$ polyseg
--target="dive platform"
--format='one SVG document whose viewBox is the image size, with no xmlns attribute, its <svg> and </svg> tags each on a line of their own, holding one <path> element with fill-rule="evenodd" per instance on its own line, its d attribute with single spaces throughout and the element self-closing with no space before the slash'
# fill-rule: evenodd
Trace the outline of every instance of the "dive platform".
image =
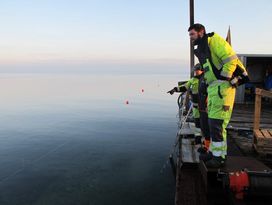
<svg viewBox="0 0 272 205">
<path fill-rule="evenodd" d="M 254 114 L 254 106 L 250 105 L 243 106 L 235 105 L 232 120 L 228 129 L 228 148 L 227 159 L 224 167 L 217 169 L 207 168 L 204 162 L 199 160 L 199 154 L 196 150 L 201 146 L 195 143 L 195 138 L 202 134 L 195 126 L 193 122 L 189 120 L 181 126 L 179 126 L 178 135 L 178 144 L 176 168 L 176 187 L 175 204 L 178 205 L 233 205 L 254 205 L 269 204 L 272 200 L 272 157 L 267 155 L 262 155 L 255 145 L 272 147 L 272 137 L 270 136 L 272 124 L 271 117 L 272 104 L 264 104 L 262 107 L 262 116 L 266 116 L 265 120 L 259 117 L 259 126 L 256 127 L 254 123 L 256 118 Z M 258 129 L 262 136 L 257 136 Z M 185 121 L 180 119 L 181 123 Z M 251 123 L 251 127 L 247 126 Z"/>
</svg>

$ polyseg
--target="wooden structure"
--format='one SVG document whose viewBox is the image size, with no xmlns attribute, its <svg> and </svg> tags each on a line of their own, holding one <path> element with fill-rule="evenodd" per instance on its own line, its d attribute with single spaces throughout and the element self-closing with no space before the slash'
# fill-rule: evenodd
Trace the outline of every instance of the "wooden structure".
<svg viewBox="0 0 272 205">
<path fill-rule="evenodd" d="M 260 129 L 261 108 L 262 97 L 265 97 L 272 98 L 272 92 L 257 88 L 255 92 L 256 93 L 255 100 L 255 104 L 254 123 L 253 129 L 254 133 L 253 142 L 254 147 L 259 154 L 264 155 L 272 155 L 272 129 Z"/>
<path fill-rule="evenodd" d="M 251 104 L 235 104 L 234 107 L 231 119 L 229 125 L 228 129 L 232 129 L 237 130 L 237 129 L 242 130 L 252 130 L 253 132 L 254 120 L 254 104 L 249 103 Z M 272 128 L 272 103 L 262 102 L 261 113 L 260 125 L 260 129 Z"/>
</svg>

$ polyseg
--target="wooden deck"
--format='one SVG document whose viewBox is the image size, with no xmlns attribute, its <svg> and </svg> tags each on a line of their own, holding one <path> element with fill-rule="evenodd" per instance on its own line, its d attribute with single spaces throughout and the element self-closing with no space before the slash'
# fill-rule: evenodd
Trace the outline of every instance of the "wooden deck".
<svg viewBox="0 0 272 205">
<path fill-rule="evenodd" d="M 272 153 L 272 128 L 271 130 L 261 129 L 256 129 L 253 134 L 254 138 L 254 147 L 256 151 L 260 154 L 265 156 L 266 155 L 271 155 Z"/>
<path fill-rule="evenodd" d="M 228 160 L 226 166 L 237 171 L 241 170 L 245 167 L 247 168 L 257 165 L 259 165 L 252 170 L 254 171 L 259 170 L 256 168 L 265 167 L 266 170 L 270 169 L 257 160 L 261 160 L 268 165 L 272 165 L 272 158 L 268 158 L 266 154 L 264 159 L 260 153 L 272 153 L 272 105 L 271 101 L 262 102 L 262 93 L 267 93 L 267 91 L 257 90 L 256 95 L 260 95 L 256 99 L 255 103 L 257 106 L 253 104 L 235 104 L 232 117 L 228 129 Z M 182 133 L 179 135 L 183 136 L 180 141 L 176 175 L 176 192 L 175 205 L 184 205 L 188 204 L 192 205 L 197 204 L 216 204 L 227 205 L 231 195 L 226 195 L 227 192 L 223 191 L 221 183 L 220 186 L 211 188 L 210 185 L 218 184 L 217 176 L 218 170 L 214 170 L 212 177 L 209 177 L 209 187 L 208 184 L 208 175 L 204 175 L 209 171 L 204 172 L 198 164 L 198 160 L 194 160 L 196 155 L 193 143 L 183 143 L 189 141 L 185 137 L 187 133 Z M 245 156 L 249 157 L 250 163 L 246 164 Z M 188 154 L 194 156 L 190 158 L 186 157 Z M 267 204 L 267 200 L 263 200 L 263 204 Z M 186 163 L 186 158 L 191 159 Z M 260 204 L 257 200 L 255 204 Z M 270 96 L 271 92 L 266 95 Z M 233 202 L 235 201 L 233 197 Z"/>
<path fill-rule="evenodd" d="M 254 113 L 254 104 L 236 104 L 234 108 L 231 120 L 229 125 L 235 128 L 249 129 L 253 129 Z M 269 103 L 266 103 L 262 105 L 261 114 L 260 124 L 260 128 L 271 129 L 272 129 L 272 103 L 268 104 Z"/>
</svg>

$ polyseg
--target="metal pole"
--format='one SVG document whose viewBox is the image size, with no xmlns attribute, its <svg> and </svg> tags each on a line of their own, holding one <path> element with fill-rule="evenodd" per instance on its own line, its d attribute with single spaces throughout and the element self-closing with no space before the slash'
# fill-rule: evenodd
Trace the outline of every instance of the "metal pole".
<svg viewBox="0 0 272 205">
<path fill-rule="evenodd" d="M 190 73 L 191 77 L 193 77 L 193 73 L 194 61 L 194 47 L 192 42 L 190 39 Z M 190 0 L 190 26 L 194 24 L 194 0 Z"/>
</svg>

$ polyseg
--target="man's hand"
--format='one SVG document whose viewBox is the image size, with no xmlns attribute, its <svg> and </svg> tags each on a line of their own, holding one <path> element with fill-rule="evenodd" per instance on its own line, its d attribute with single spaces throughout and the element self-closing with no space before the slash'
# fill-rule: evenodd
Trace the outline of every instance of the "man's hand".
<svg viewBox="0 0 272 205">
<path fill-rule="evenodd" d="M 229 81 L 231 85 L 233 88 L 237 88 L 239 85 L 239 78 L 237 77 L 233 77 L 235 78 L 230 79 L 230 81 Z"/>
<path fill-rule="evenodd" d="M 173 89 L 167 92 L 168 93 L 172 95 L 179 90 L 177 89 L 179 88 L 175 87 Z"/>
</svg>

